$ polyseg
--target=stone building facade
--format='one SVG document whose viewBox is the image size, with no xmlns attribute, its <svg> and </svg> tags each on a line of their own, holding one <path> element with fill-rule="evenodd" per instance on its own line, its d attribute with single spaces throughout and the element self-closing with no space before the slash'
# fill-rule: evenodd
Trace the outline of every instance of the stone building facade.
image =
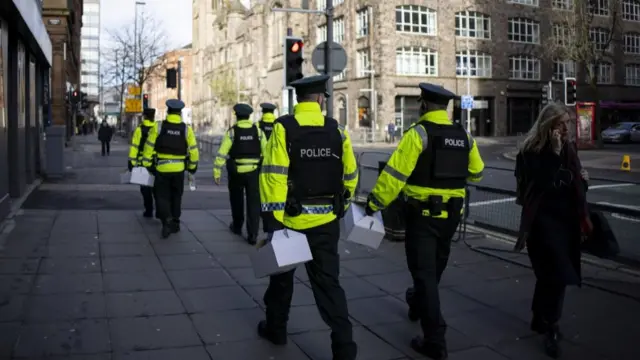
<svg viewBox="0 0 640 360">
<path fill-rule="evenodd" d="M 543 86 L 552 81 L 554 98 L 562 99 L 564 74 L 585 78 L 583 72 L 576 74 L 576 66 L 570 62 L 552 58 L 548 49 L 558 25 L 571 13 L 565 9 L 574 0 L 452 0 L 448 1 L 426 0 L 332 0 L 335 8 L 334 40 L 344 47 L 348 55 L 348 65 L 343 73 L 334 78 L 334 117 L 354 131 L 380 133 L 392 122 L 406 129 L 418 116 L 418 82 L 428 82 L 441 85 L 459 95 L 473 95 L 475 108 L 470 112 L 471 133 L 480 136 L 513 135 L 527 131 L 539 112 Z M 199 89 L 207 94 L 197 95 L 211 100 L 208 107 L 202 108 L 202 114 L 215 119 L 226 119 L 226 104 L 217 101 L 215 87 L 205 87 L 212 82 L 210 77 L 228 68 L 238 68 L 237 86 L 252 105 L 269 100 L 282 106 L 282 40 L 288 27 L 305 40 L 305 57 L 309 60 L 312 49 L 326 38 L 325 16 L 319 15 L 295 14 L 272 12 L 271 8 L 279 5 L 289 8 L 300 7 L 300 1 L 260 1 L 249 4 L 233 0 L 226 1 L 206 0 L 210 6 L 204 6 L 213 26 L 198 29 L 208 34 L 207 46 L 202 48 L 196 68 L 204 75 Z M 634 35 L 640 26 L 640 6 L 630 0 L 612 1 L 602 0 L 593 19 L 590 34 L 595 41 L 604 38 L 612 23 L 613 5 L 619 6 L 615 40 L 611 45 L 604 62 L 597 66 L 599 100 L 632 101 L 640 80 L 640 35 Z M 459 97 L 450 105 L 452 119 L 465 123 L 467 116 Z M 589 87 L 581 81 L 578 96 L 586 100 Z M 316 9 L 324 8 L 327 0 L 315 0 L 310 3 Z M 316 73 L 307 63 L 307 74 Z"/>
<path fill-rule="evenodd" d="M 178 98 L 178 89 L 166 88 L 166 69 L 174 68 L 178 69 L 178 61 L 181 61 L 181 98 L 184 103 L 186 108 L 192 108 L 192 66 L 193 66 L 191 45 L 188 45 L 183 48 L 171 51 L 166 53 L 158 59 L 154 65 L 155 70 L 146 83 L 144 87 L 144 93 L 148 95 L 148 107 L 156 109 L 156 119 L 162 119 L 166 117 L 166 100 L 171 99 Z"/>
</svg>

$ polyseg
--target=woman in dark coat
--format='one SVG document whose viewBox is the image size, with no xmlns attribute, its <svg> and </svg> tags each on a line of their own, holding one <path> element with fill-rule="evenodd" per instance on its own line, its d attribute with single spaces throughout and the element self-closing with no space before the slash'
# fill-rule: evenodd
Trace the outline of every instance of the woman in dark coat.
<svg viewBox="0 0 640 360">
<path fill-rule="evenodd" d="M 100 127 L 98 131 L 98 138 L 101 143 L 101 152 L 102 156 L 110 155 L 110 142 L 113 136 L 113 127 L 109 126 L 107 122 L 103 120 Z"/>
<path fill-rule="evenodd" d="M 518 182 L 519 202 L 523 206 L 519 241 L 516 246 L 519 251 L 526 244 L 529 257 L 537 279 L 532 304 L 533 318 L 531 324 L 531 330 L 545 335 L 545 351 L 548 356 L 555 358 L 560 357 L 560 349 L 558 343 L 561 337 L 557 324 L 561 317 L 566 285 L 581 285 L 581 247 L 582 235 L 592 230 L 586 206 L 586 197 L 588 174 L 581 166 L 574 145 L 568 141 L 568 125 L 572 116 L 563 105 L 553 103 L 546 106 L 541 112 L 536 122 L 523 143 L 517 158 L 515 174 Z"/>
</svg>

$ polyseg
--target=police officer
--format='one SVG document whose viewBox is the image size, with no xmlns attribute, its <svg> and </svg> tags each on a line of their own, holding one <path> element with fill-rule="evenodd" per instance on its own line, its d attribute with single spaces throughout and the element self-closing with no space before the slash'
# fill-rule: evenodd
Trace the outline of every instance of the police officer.
<svg viewBox="0 0 640 360">
<path fill-rule="evenodd" d="M 259 123 L 260 128 L 266 136 L 267 140 L 270 138 L 273 128 L 273 124 L 276 119 L 274 112 L 276 108 L 275 104 L 267 103 L 261 103 L 260 106 L 262 110 L 262 117 Z"/>
<path fill-rule="evenodd" d="M 166 120 L 152 127 L 145 144 L 142 162 L 155 176 L 154 188 L 156 192 L 157 212 L 162 222 L 162 237 L 166 238 L 172 233 L 180 231 L 181 202 L 184 189 L 184 174 L 185 168 L 193 175 L 197 170 L 199 155 L 196 139 L 192 128 L 182 121 L 181 112 L 185 105 L 181 100 L 171 99 L 166 102 L 167 110 Z"/>
<path fill-rule="evenodd" d="M 366 212 L 372 214 L 388 205 L 402 192 L 406 200 L 406 236 L 405 243 L 408 266 L 413 279 L 414 288 L 408 290 L 409 316 L 413 321 L 420 319 L 424 337 L 415 337 L 411 342 L 411 347 L 416 351 L 432 359 L 444 359 L 448 356 L 445 340 L 446 323 L 441 315 L 438 285 L 449 258 L 451 240 L 461 219 L 467 181 L 481 181 L 484 165 L 474 139 L 458 124 L 452 124 L 448 117 L 447 108 L 449 101 L 455 97 L 453 93 L 437 85 L 422 83 L 418 86 L 421 90 L 421 117 L 404 135 L 380 176 L 368 200 Z"/>
<path fill-rule="evenodd" d="M 356 160 L 348 133 L 334 119 L 323 116 L 321 106 L 324 100 L 328 76 L 320 75 L 298 80 L 290 84 L 296 89 L 298 103 L 293 115 L 282 116 L 276 120 L 260 174 L 260 188 L 263 216 L 268 219 L 268 231 L 275 231 L 286 227 L 304 233 L 307 237 L 314 259 L 305 265 L 318 309 L 324 321 L 331 329 L 333 360 L 352 360 L 356 359 L 357 347 L 352 338 L 352 325 L 349 320 L 346 298 L 338 278 L 340 268 L 338 250 L 339 222 L 355 189 L 358 177 Z M 272 276 L 264 297 L 266 308 L 266 319 L 258 324 L 259 335 L 275 344 L 286 344 L 286 327 L 293 291 L 294 269 L 285 273 Z"/>
<path fill-rule="evenodd" d="M 222 166 L 226 165 L 228 176 L 228 185 L 232 216 L 231 231 L 241 236 L 244 219 L 244 194 L 246 190 L 247 223 L 246 221 L 247 241 L 251 244 L 255 244 L 259 228 L 260 210 L 259 175 L 259 168 L 267 142 L 265 135 L 249 118 L 253 112 L 253 108 L 247 104 L 240 103 L 235 105 L 233 109 L 237 120 L 236 124 L 227 131 L 223 138 L 214 164 L 213 175 L 216 184 L 220 184 Z"/>
<path fill-rule="evenodd" d="M 147 139 L 151 128 L 155 126 L 155 116 L 156 110 L 152 108 L 148 108 L 143 110 L 143 121 L 134 131 L 129 152 L 128 166 L 129 172 L 134 168 L 132 167 L 142 166 L 142 160 L 144 148 Z M 154 204 L 154 192 L 153 187 L 147 186 L 140 186 L 140 191 L 143 197 L 144 211 L 143 216 L 149 218 L 153 216 Z M 156 212 L 156 218 L 159 218 L 158 214 Z"/>
</svg>

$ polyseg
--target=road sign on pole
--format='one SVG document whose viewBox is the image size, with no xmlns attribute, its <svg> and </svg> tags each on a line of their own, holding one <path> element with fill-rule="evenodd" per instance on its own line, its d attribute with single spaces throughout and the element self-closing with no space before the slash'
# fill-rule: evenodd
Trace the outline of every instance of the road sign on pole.
<svg viewBox="0 0 640 360">
<path fill-rule="evenodd" d="M 463 95 L 461 98 L 461 108 L 466 110 L 467 109 L 473 109 L 474 105 L 474 100 L 473 96 L 469 95 Z"/>
<path fill-rule="evenodd" d="M 347 67 L 347 55 L 345 50 L 339 43 L 332 42 L 330 51 L 331 61 L 331 74 L 334 76 L 338 75 Z M 326 73 L 325 69 L 326 47 L 326 42 L 319 43 L 313 51 L 311 60 L 315 70 L 321 73 Z"/>
<path fill-rule="evenodd" d="M 140 99 L 138 98 L 131 98 L 129 99 L 125 99 L 125 112 L 128 113 L 141 113 L 142 111 L 142 103 Z"/>
<path fill-rule="evenodd" d="M 133 96 L 140 96 L 141 92 L 141 88 L 135 85 L 129 85 L 128 88 L 128 95 Z"/>
</svg>

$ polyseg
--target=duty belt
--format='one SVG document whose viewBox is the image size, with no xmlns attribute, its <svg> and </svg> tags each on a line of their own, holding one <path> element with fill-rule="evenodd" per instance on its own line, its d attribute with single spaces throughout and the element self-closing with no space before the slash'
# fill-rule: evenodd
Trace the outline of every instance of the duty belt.
<svg viewBox="0 0 640 360">
<path fill-rule="evenodd" d="M 186 159 L 158 159 L 157 161 L 157 165 L 163 165 L 175 163 L 185 163 Z"/>
</svg>

